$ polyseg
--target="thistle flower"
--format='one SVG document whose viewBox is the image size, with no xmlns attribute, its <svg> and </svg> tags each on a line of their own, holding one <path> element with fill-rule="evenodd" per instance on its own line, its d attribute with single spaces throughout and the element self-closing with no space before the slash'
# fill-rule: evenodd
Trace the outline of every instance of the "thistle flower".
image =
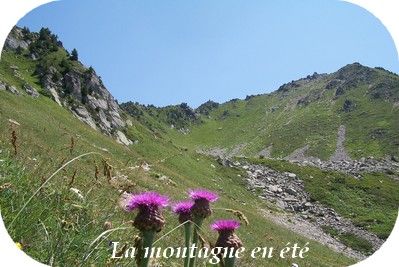
<svg viewBox="0 0 399 267">
<path fill-rule="evenodd" d="M 182 223 L 186 222 L 187 221 L 191 221 L 192 219 L 192 217 L 191 210 L 194 204 L 194 202 L 190 201 L 182 201 L 177 203 L 172 207 L 172 211 L 178 215 L 179 215 L 179 222 Z"/>
<path fill-rule="evenodd" d="M 182 201 L 175 204 L 172 209 L 173 212 L 179 215 L 179 221 L 181 224 L 185 223 L 184 226 L 184 232 L 185 248 L 188 250 L 191 244 L 191 221 L 193 220 L 191 211 L 194 204 L 194 202 L 189 200 L 190 201 Z M 190 262 L 190 258 L 189 257 L 185 257 L 184 262 L 184 267 L 188 267 Z"/>
<path fill-rule="evenodd" d="M 161 212 L 161 208 L 168 206 L 168 198 L 159 194 L 155 192 L 146 192 L 139 194 L 135 195 L 131 195 L 125 198 L 123 202 L 125 210 L 130 212 L 138 208 L 138 213 L 134 221 L 133 225 L 142 232 L 146 231 L 150 231 L 159 232 L 163 227 L 165 223 L 165 219 L 163 217 Z"/>
<path fill-rule="evenodd" d="M 190 198 L 194 201 L 194 204 L 192 208 L 192 214 L 196 217 L 204 219 L 210 216 L 212 212 L 210 208 L 210 202 L 214 202 L 218 199 L 218 195 L 216 193 L 206 190 L 202 189 L 199 189 L 195 190 L 190 190 L 189 193 Z"/>
<path fill-rule="evenodd" d="M 230 219 L 226 220 L 218 220 L 211 224 L 211 228 L 216 231 L 220 232 L 221 231 L 233 231 L 239 228 L 240 227 L 240 223 L 238 221 Z"/>
<path fill-rule="evenodd" d="M 195 223 L 194 231 L 193 232 L 192 243 L 197 245 L 199 240 L 199 236 L 198 231 L 202 224 L 204 219 L 208 217 L 212 214 L 210 207 L 210 202 L 214 202 L 218 199 L 218 195 L 215 193 L 207 190 L 201 189 L 197 189 L 195 190 L 191 190 L 188 192 L 190 197 L 194 202 L 194 204 L 191 210 L 192 215 Z M 190 259 L 189 266 L 194 267 L 196 264 L 197 251 L 194 248 L 193 253 L 195 257 Z"/>
<path fill-rule="evenodd" d="M 229 219 L 231 220 L 218 220 L 214 222 L 211 226 L 211 228 L 219 233 L 219 236 L 215 245 L 217 247 L 230 248 L 237 249 L 241 247 L 242 247 L 242 243 L 238 236 L 233 232 L 240 227 L 240 223 L 238 221 Z"/>
</svg>

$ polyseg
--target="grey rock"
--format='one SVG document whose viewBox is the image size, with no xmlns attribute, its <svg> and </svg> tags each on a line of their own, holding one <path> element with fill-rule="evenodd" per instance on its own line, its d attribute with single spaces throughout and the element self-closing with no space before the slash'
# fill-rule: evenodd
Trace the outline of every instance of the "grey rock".
<svg viewBox="0 0 399 267">
<path fill-rule="evenodd" d="M 241 164 L 245 169 L 247 173 L 246 180 L 248 184 L 248 189 L 254 193 L 262 190 L 260 197 L 262 200 L 277 204 L 276 206 L 289 212 L 295 214 L 305 220 L 309 223 L 320 229 L 324 226 L 330 226 L 336 229 L 341 233 L 351 233 L 367 240 L 372 244 L 374 250 L 378 249 L 384 241 L 374 234 L 353 224 L 349 219 L 342 218 L 335 210 L 317 202 L 312 203 L 309 195 L 305 190 L 303 182 L 299 177 L 291 175 L 291 178 L 287 173 L 279 172 L 264 166 L 245 163 Z M 329 168 L 338 168 L 338 166 L 346 168 L 353 168 L 354 165 L 357 166 L 365 165 L 370 169 L 378 168 L 376 166 L 387 164 L 389 158 L 382 163 L 371 158 L 367 158 L 362 161 L 364 164 L 354 164 L 351 161 L 333 162 L 320 162 L 314 164 L 320 164 L 324 166 L 329 166 Z M 390 166 L 395 166 L 393 160 Z M 283 193 L 279 193 L 279 189 L 282 189 Z M 296 164 L 302 164 L 300 161 Z M 374 168 L 371 167 L 373 163 Z"/>
<path fill-rule="evenodd" d="M 40 97 L 38 96 L 40 95 L 35 88 L 28 84 L 25 84 L 23 87 L 23 88 L 27 94 L 34 98 Z"/>
<path fill-rule="evenodd" d="M 72 111 L 73 113 L 78 119 L 87 124 L 94 129 L 98 130 L 97 129 L 96 123 L 95 123 L 87 109 L 83 106 L 77 106 L 79 107 L 75 107 Z"/>
<path fill-rule="evenodd" d="M 294 189 L 289 187 L 285 189 L 285 193 L 286 192 L 291 195 L 296 196 L 297 195 L 297 191 Z"/>
<path fill-rule="evenodd" d="M 5 47 L 8 48 L 16 50 L 19 46 L 20 47 L 23 49 L 27 49 L 30 43 L 29 41 L 24 40 L 24 37 L 20 28 L 14 28 L 10 34 L 8 36 L 5 42 Z"/>
<path fill-rule="evenodd" d="M 12 93 L 12 94 L 19 95 L 20 95 L 20 93 L 16 88 L 15 86 L 10 85 L 6 85 L 6 90 Z"/>
<path fill-rule="evenodd" d="M 275 185 L 269 185 L 268 188 L 271 192 L 277 193 L 281 193 L 282 191 L 283 190 L 279 187 Z"/>
<path fill-rule="evenodd" d="M 118 130 L 116 133 L 116 139 L 118 143 L 123 144 L 127 146 L 131 145 L 132 144 L 134 143 L 126 137 L 124 133 Z"/>
<path fill-rule="evenodd" d="M 335 153 L 332 155 L 330 160 L 333 161 L 350 161 L 350 158 L 346 151 L 344 146 L 346 129 L 344 125 L 341 125 L 338 130 L 338 133 L 336 149 Z"/>
<path fill-rule="evenodd" d="M 70 72 L 68 72 L 64 77 L 65 90 L 75 98 L 80 101 L 82 100 L 82 93 L 81 89 L 82 89 L 80 77 L 79 73 L 72 71 Z"/>
<path fill-rule="evenodd" d="M 5 91 L 6 89 L 6 84 L 1 81 L 0 82 L 0 91 Z"/>
</svg>

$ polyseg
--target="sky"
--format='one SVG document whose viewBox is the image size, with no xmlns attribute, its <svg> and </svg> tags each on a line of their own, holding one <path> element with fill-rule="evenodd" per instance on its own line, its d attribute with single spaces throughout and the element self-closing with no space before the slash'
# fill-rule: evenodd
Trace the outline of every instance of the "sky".
<svg viewBox="0 0 399 267">
<path fill-rule="evenodd" d="M 85 65 L 94 67 L 108 89 L 119 102 L 133 101 L 161 106 L 186 102 L 193 108 L 210 99 L 221 103 L 234 98 L 243 98 L 247 95 L 266 93 L 276 90 L 281 84 L 304 77 L 314 72 L 323 73 L 333 72 L 347 64 L 357 62 L 371 67 L 380 66 L 399 74 L 398 56 L 391 36 L 378 19 L 362 8 L 345 2 L 330 0 L 281 0 L 277 1 L 251 0 L 148 0 L 144 1 L 132 0 L 107 1 L 101 0 L 63 0 L 38 7 L 19 21 L 18 26 L 27 26 L 35 32 L 46 26 L 58 36 L 67 50 L 77 49 L 81 60 Z"/>
</svg>

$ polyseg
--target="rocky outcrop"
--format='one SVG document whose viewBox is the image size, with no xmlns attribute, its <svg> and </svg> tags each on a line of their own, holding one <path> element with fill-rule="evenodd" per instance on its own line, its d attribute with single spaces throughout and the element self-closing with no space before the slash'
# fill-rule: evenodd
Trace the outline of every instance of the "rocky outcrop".
<svg viewBox="0 0 399 267">
<path fill-rule="evenodd" d="M 125 127 L 126 124 L 121 117 L 119 105 L 103 84 L 101 80 L 94 71 L 93 69 L 88 69 L 83 72 L 75 70 L 71 70 L 63 75 L 54 67 L 50 67 L 47 72 L 43 73 L 41 81 L 44 88 L 58 104 L 71 110 L 75 116 L 93 128 L 99 130 L 108 135 L 112 135 L 120 128 Z M 115 138 L 120 138 L 116 134 Z"/>
<path fill-rule="evenodd" d="M 80 105 L 80 106 L 72 108 L 71 110 L 72 112 L 78 119 L 87 124 L 94 129 L 97 130 L 97 128 L 96 124 L 91 115 L 85 107 Z"/>
<path fill-rule="evenodd" d="M 343 218 L 333 209 L 326 206 L 318 202 L 313 202 L 308 194 L 305 190 L 303 182 L 300 177 L 293 173 L 283 172 L 279 172 L 264 166 L 249 164 L 242 164 L 237 162 L 232 165 L 241 168 L 245 170 L 247 174 L 247 182 L 249 190 L 260 193 L 260 198 L 276 204 L 279 208 L 299 215 L 308 222 L 312 224 L 320 229 L 325 226 L 333 227 L 341 232 L 351 233 L 368 241 L 373 245 L 373 249 L 376 250 L 382 245 L 383 240 L 378 237 L 374 234 L 354 225 L 350 220 Z"/>
<path fill-rule="evenodd" d="M 23 88 L 27 94 L 34 98 L 40 97 L 39 96 L 40 94 L 38 92 L 35 88 L 28 84 L 25 84 L 23 87 Z"/>
<path fill-rule="evenodd" d="M 129 140 L 124 133 L 118 130 L 116 133 L 116 139 L 118 143 L 123 144 L 127 146 L 131 145 L 132 143 L 133 145 L 133 141 Z"/>
<path fill-rule="evenodd" d="M 59 62 L 50 62 L 42 59 L 49 53 L 64 49 L 61 42 L 57 38 L 49 29 L 42 28 L 39 33 L 32 33 L 26 28 L 22 29 L 18 27 L 14 27 L 6 41 L 6 48 L 27 55 L 37 55 L 34 60 L 37 60 L 36 71 L 43 89 L 43 93 L 49 96 L 58 104 L 70 110 L 77 118 L 91 127 L 117 139 L 117 141 L 123 144 L 128 145 L 132 143 L 120 130 L 127 125 L 121 117 L 121 110 L 117 102 L 104 85 L 101 79 L 95 72 L 93 68 L 87 68 L 78 61 L 66 57 Z M 31 85 L 27 83 L 21 88 L 29 95 L 33 97 L 38 97 L 40 93 Z M 19 94 L 19 92 L 15 87 L 5 84 L 1 87 L 15 94 Z M 18 68 L 13 70 L 18 73 Z"/>
<path fill-rule="evenodd" d="M 23 49 L 27 49 L 30 43 L 30 41 L 26 39 L 21 28 L 15 27 L 14 28 L 7 38 L 6 39 L 5 44 L 5 48 L 14 49 L 22 48 Z"/>
</svg>

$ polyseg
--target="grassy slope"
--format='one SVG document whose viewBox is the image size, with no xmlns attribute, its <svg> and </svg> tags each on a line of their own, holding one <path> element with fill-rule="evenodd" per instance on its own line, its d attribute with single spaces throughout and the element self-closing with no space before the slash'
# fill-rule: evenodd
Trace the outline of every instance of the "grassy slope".
<svg viewBox="0 0 399 267">
<path fill-rule="evenodd" d="M 247 144 L 242 152 L 250 157 L 265 148 L 273 144 L 272 157 L 283 157 L 288 155 L 296 149 L 309 145 L 308 155 L 328 159 L 334 152 L 336 144 L 337 132 L 339 125 L 344 124 L 347 128 L 346 148 L 352 157 L 357 158 L 368 156 L 382 157 L 386 155 L 399 155 L 399 108 L 393 106 L 393 97 L 389 101 L 381 99 L 372 99 L 368 93 L 368 86 L 361 84 L 355 88 L 349 90 L 338 98 L 334 97 L 335 89 L 326 90 L 325 86 L 332 78 L 332 74 L 309 82 L 302 82 L 300 87 L 291 89 L 287 92 L 276 92 L 266 95 L 256 96 L 250 99 L 224 103 L 210 113 L 210 118 L 204 118 L 205 123 L 192 126 L 190 134 L 180 138 L 175 138 L 183 145 L 190 147 L 198 147 L 200 143 L 204 147 L 223 147 L 232 148 L 239 144 Z M 390 79 L 398 81 L 398 77 L 381 70 L 375 70 L 378 74 L 374 84 Z M 357 105 L 353 112 L 344 112 L 342 109 L 345 99 L 352 100 Z M 311 99 L 320 98 L 304 106 L 295 105 L 298 100 L 306 97 Z M 399 86 L 395 90 L 399 96 Z M 227 116 L 222 115 L 227 111 Z"/>
<path fill-rule="evenodd" d="M 1 189 L 1 210 L 6 226 L 27 199 L 55 169 L 68 159 L 85 152 L 94 151 L 100 152 L 114 168 L 113 172 L 125 175 L 135 184 L 133 191 L 156 190 L 169 195 L 175 200 L 184 198 L 186 189 L 199 186 L 217 190 L 221 195 L 221 200 L 215 206 L 244 210 L 251 223 L 249 227 L 244 227 L 238 232 L 248 248 L 256 246 L 273 246 L 280 249 L 288 242 L 299 242 L 303 245 L 307 240 L 272 223 L 259 215 L 258 209 L 263 207 L 257 198 L 246 190 L 237 171 L 220 167 L 211 159 L 197 155 L 191 150 L 186 151 L 171 143 L 168 138 L 157 137 L 136 122 L 128 131 L 130 136 L 138 137 L 140 141 L 138 145 L 127 148 L 93 130 L 73 117 L 70 113 L 46 97 L 35 99 L 25 96 L 16 96 L 6 92 L 0 92 L 0 139 L 1 159 L 6 160 L 0 164 L 1 186 L 10 183 L 10 187 Z M 111 220 L 115 227 L 132 218 L 118 208 L 119 187 L 110 185 L 102 175 L 96 183 L 94 176 L 95 166 L 101 167 L 101 157 L 93 156 L 81 160 L 70 165 L 45 187 L 9 229 L 11 235 L 15 241 L 23 242 L 27 253 L 46 263 L 54 261 L 56 265 L 72 266 L 80 262 L 85 252 L 84 248 L 101 232 L 104 221 Z M 309 256 L 303 260 L 294 260 L 302 266 L 341 266 L 353 262 L 342 255 L 337 254 L 315 242 L 311 242 Z M 31 76 L 33 69 L 24 67 L 32 65 L 29 61 L 22 58 L 15 59 L 11 54 L 2 58 L 0 78 L 20 87 L 22 82 L 14 77 L 5 66 L 11 62 L 19 67 L 24 80 L 34 84 L 36 79 Z M 16 129 L 19 154 L 11 157 L 9 117 L 21 123 Z M 89 261 L 105 262 L 111 254 L 105 241 L 101 247 L 91 256 Z M 111 235 L 110 240 L 129 240 L 135 234 L 134 229 Z M 148 173 L 138 169 L 127 169 L 144 161 L 152 164 L 152 171 Z M 87 200 L 82 201 L 69 191 L 70 186 L 80 189 Z M 291 262 L 275 258 L 270 260 L 272 266 L 287 266 Z M 164 240 L 169 244 L 181 242 L 179 236 L 175 233 Z M 175 184 L 167 184 L 159 179 L 157 173 L 169 176 Z M 165 232 L 177 225 L 174 219 L 167 213 L 168 222 Z M 228 216 L 224 212 L 217 211 L 213 218 Z M 72 185 L 68 185 L 75 170 L 77 174 Z M 70 145 L 73 136 L 75 144 L 70 154 Z M 245 258 L 244 262 L 260 265 Z M 101 148 L 105 148 L 109 152 L 104 152 Z"/>
</svg>

